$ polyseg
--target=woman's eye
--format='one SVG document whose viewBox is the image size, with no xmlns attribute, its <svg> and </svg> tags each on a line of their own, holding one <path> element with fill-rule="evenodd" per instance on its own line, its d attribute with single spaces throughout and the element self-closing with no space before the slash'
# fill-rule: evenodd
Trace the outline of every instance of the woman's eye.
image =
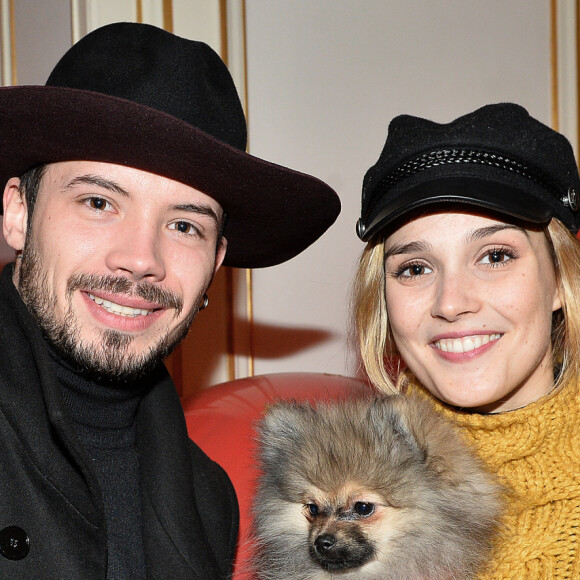
<svg viewBox="0 0 580 580">
<path fill-rule="evenodd" d="M 432 269 L 425 265 L 420 263 L 415 263 L 413 264 L 406 264 L 400 267 L 396 274 L 396 277 L 401 278 L 413 278 L 422 276 L 426 274 L 432 273 Z"/>
<path fill-rule="evenodd" d="M 502 264 L 508 262 L 516 257 L 514 253 L 504 248 L 500 248 L 498 249 L 494 249 L 486 253 L 481 260 L 480 263 L 493 266 Z"/>
</svg>

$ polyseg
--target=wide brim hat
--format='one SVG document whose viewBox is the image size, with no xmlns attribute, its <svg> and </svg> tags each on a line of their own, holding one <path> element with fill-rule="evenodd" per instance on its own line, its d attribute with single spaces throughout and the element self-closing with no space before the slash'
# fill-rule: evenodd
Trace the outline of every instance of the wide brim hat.
<svg viewBox="0 0 580 580">
<path fill-rule="evenodd" d="M 409 115 L 396 116 L 390 123 L 386 143 L 376 164 L 367 171 L 363 183 L 361 216 L 357 223 L 357 234 L 365 242 L 377 234 L 384 235 L 407 218 L 433 206 L 459 207 L 498 213 L 508 218 L 539 226 L 545 225 L 556 216 L 574 233 L 578 231 L 578 212 L 580 200 L 580 180 L 572 146 L 564 136 L 530 116 L 523 107 L 509 102 L 484 106 L 449 123 L 442 124 Z"/>
<path fill-rule="evenodd" d="M 232 78 L 219 56 L 206 44 L 181 38 L 148 24 L 115 23 L 96 30 L 79 41 L 60 60 L 44 86 L 21 86 L 0 88 L 0 182 L 3 188 L 9 178 L 21 175 L 34 166 L 61 161 L 86 160 L 124 165 L 164 176 L 193 187 L 217 200 L 228 215 L 224 234 L 229 243 L 224 265 L 253 268 L 275 265 L 294 257 L 320 237 L 340 213 L 340 202 L 335 192 L 319 179 L 266 161 L 246 153 L 246 127 L 244 115 Z"/>
</svg>

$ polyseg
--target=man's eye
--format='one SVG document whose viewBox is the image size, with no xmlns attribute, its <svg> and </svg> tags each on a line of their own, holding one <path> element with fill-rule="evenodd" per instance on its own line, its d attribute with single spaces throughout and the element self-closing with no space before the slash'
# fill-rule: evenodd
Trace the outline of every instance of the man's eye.
<svg viewBox="0 0 580 580">
<path fill-rule="evenodd" d="M 91 209 L 99 210 L 100 211 L 104 210 L 108 207 L 109 203 L 108 201 L 102 198 L 96 197 L 92 197 L 87 200 L 87 203 Z"/>
<path fill-rule="evenodd" d="M 198 230 L 194 226 L 194 225 L 189 222 L 183 221 L 179 221 L 169 224 L 170 229 L 174 229 L 180 233 L 187 234 L 197 234 Z"/>
</svg>

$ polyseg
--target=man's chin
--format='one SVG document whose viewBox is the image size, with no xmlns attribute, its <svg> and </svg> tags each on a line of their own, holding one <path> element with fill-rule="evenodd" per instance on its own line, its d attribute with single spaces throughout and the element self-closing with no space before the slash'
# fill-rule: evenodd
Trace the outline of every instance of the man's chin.
<svg viewBox="0 0 580 580">
<path fill-rule="evenodd" d="M 97 382 L 119 383 L 128 383 L 147 378 L 156 367 L 162 365 L 163 360 L 171 354 L 186 336 L 189 324 L 178 327 L 177 331 L 170 335 L 164 335 L 152 344 L 130 334 L 111 330 L 102 331 L 90 340 L 75 341 L 72 335 L 60 335 L 65 340 L 55 343 L 51 340 L 62 356 L 73 368 L 77 372 L 86 377 Z"/>
<path fill-rule="evenodd" d="M 124 383 L 131 382 L 140 378 L 147 372 L 146 364 L 137 363 L 133 360 L 118 356 L 107 359 L 105 353 L 99 353 L 89 347 L 78 347 L 71 349 L 64 345 L 53 342 L 52 346 L 63 361 L 71 370 L 89 380 L 97 382 L 109 382 Z"/>
</svg>

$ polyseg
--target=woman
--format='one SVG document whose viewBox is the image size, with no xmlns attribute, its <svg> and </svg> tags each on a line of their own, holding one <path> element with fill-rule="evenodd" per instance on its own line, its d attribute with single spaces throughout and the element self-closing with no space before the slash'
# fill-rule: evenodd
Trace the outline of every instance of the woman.
<svg viewBox="0 0 580 580">
<path fill-rule="evenodd" d="M 504 526 L 484 579 L 580 578 L 577 537 L 580 521 L 580 446 L 577 441 L 580 425 L 580 245 L 574 236 L 578 230 L 580 182 L 572 148 L 563 136 L 529 116 L 523 108 L 512 104 L 488 105 L 445 125 L 406 115 L 393 120 L 379 161 L 365 174 L 361 214 L 357 227 L 358 236 L 366 243 L 355 282 L 355 313 L 362 361 L 372 382 L 381 390 L 411 392 L 430 398 L 439 411 L 460 426 L 478 453 L 509 489 Z"/>
</svg>

